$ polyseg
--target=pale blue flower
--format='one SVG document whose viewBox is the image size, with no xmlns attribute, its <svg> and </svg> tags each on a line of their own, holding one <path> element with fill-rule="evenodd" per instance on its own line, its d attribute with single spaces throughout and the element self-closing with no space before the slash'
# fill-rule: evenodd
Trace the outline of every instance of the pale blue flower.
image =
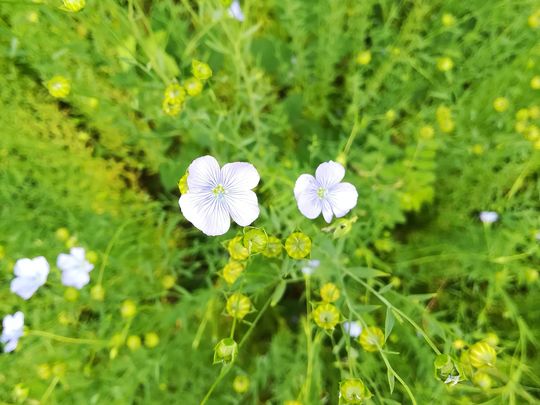
<svg viewBox="0 0 540 405">
<path fill-rule="evenodd" d="M 249 225 L 257 219 L 260 211 L 256 194 L 252 190 L 259 182 L 260 178 L 258 172 L 252 164 L 244 162 L 237 162 L 225 164 L 221 169 L 215 157 L 209 156 L 204 156 L 194 160 L 189 166 L 187 179 L 188 191 L 179 198 L 179 206 L 185 218 L 206 235 L 213 236 L 225 234 L 229 230 L 231 219 L 239 225 L 244 227 Z"/>
<path fill-rule="evenodd" d="M 342 324 L 346 333 L 348 333 L 350 337 L 355 338 L 356 338 L 360 335 L 362 331 L 362 327 L 358 322 L 354 321 L 347 321 Z"/>
<path fill-rule="evenodd" d="M 485 224 L 489 224 L 493 223 L 497 221 L 499 217 L 498 213 L 491 211 L 481 211 L 479 215 L 480 220 Z"/>
<path fill-rule="evenodd" d="M 229 9 L 229 15 L 235 19 L 241 22 L 243 22 L 245 18 L 245 17 L 242 11 L 239 0 L 234 0 L 230 6 Z"/>
<path fill-rule="evenodd" d="M 19 311 L 14 314 L 5 316 L 3 320 L 3 327 L 2 334 L 0 337 L 0 343 L 4 344 L 4 352 L 8 353 L 14 351 L 18 344 L 19 339 L 23 336 L 24 320 L 24 314 Z"/>
<path fill-rule="evenodd" d="M 61 253 L 57 259 L 57 266 L 62 272 L 62 284 L 69 287 L 80 289 L 89 283 L 90 279 L 89 272 L 93 270 L 94 266 L 86 260 L 84 247 L 74 247 L 70 250 L 70 254 Z"/>
<path fill-rule="evenodd" d="M 32 259 L 26 258 L 17 260 L 14 267 L 15 278 L 11 282 L 10 288 L 12 292 L 27 300 L 46 282 L 49 272 L 49 265 L 45 257 L 40 256 Z"/>
<path fill-rule="evenodd" d="M 309 174 L 303 174 L 297 179 L 294 190 L 294 194 L 297 201 L 298 208 L 303 215 L 310 219 L 314 219 L 322 213 L 326 222 L 330 223 L 334 215 L 338 218 L 345 216 L 350 210 L 356 206 L 358 195 L 356 188 L 351 183 L 341 182 L 345 174 L 345 170 L 343 166 L 337 162 L 329 161 L 319 165 L 315 173 L 315 177 Z"/>
</svg>

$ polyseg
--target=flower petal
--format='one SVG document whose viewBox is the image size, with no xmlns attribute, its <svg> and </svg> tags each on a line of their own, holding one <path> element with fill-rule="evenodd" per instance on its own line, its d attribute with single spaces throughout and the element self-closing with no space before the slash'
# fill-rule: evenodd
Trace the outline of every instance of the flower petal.
<svg viewBox="0 0 540 405">
<path fill-rule="evenodd" d="M 27 300 L 32 297 L 33 294 L 37 291 L 40 286 L 41 285 L 31 278 L 17 277 L 11 281 L 10 290 L 15 294 L 19 296 L 25 300 Z"/>
<path fill-rule="evenodd" d="M 76 268 L 79 266 L 79 262 L 76 258 L 69 254 L 62 253 L 58 255 L 57 260 L 57 266 L 61 271 L 65 271 Z"/>
<path fill-rule="evenodd" d="M 229 214 L 230 214 L 234 222 L 241 226 L 247 226 L 254 222 L 258 218 L 260 211 L 256 194 L 250 190 L 244 191 L 234 191 L 227 194 L 225 200 L 227 204 Z"/>
<path fill-rule="evenodd" d="M 343 166 L 337 162 L 329 161 L 320 164 L 316 171 L 316 178 L 320 185 L 325 188 L 329 188 L 334 185 L 338 184 L 343 178 L 345 174 L 345 170 Z"/>
<path fill-rule="evenodd" d="M 294 191 L 294 196 L 298 199 L 299 195 L 307 192 L 316 193 L 319 187 L 319 185 L 315 177 L 309 174 L 303 174 L 298 177 L 295 184 Z"/>
<path fill-rule="evenodd" d="M 201 189 L 206 190 L 210 190 L 220 183 L 221 179 L 220 174 L 220 166 L 215 158 L 207 155 L 196 159 L 191 163 L 188 169 L 188 176 L 187 181 L 189 190 L 196 192 Z"/>
<path fill-rule="evenodd" d="M 327 199 L 332 207 L 332 210 L 336 217 L 338 218 L 342 217 L 348 213 L 351 209 L 355 207 L 357 203 L 358 195 L 357 191 L 354 185 L 345 182 L 335 185 L 328 190 Z"/>
<path fill-rule="evenodd" d="M 90 277 L 88 273 L 84 271 L 72 270 L 66 270 L 68 271 L 63 271 L 62 276 L 62 283 L 64 286 L 73 287 L 77 289 L 80 289 L 89 283 Z"/>
<path fill-rule="evenodd" d="M 317 217 L 321 214 L 322 206 L 322 201 L 318 196 L 316 192 L 306 192 L 299 194 L 296 198 L 298 207 L 301 213 L 309 219 L 313 219 Z"/>
<path fill-rule="evenodd" d="M 256 169 L 252 164 L 245 162 L 226 163 L 221 170 L 221 180 L 225 189 L 230 191 L 235 190 L 250 190 L 256 187 L 260 180 L 260 177 Z"/>
<path fill-rule="evenodd" d="M 4 352 L 7 353 L 13 352 L 16 348 L 18 344 L 18 339 L 13 339 L 8 341 L 4 347 Z"/>
<path fill-rule="evenodd" d="M 85 259 L 85 249 L 81 247 L 73 247 L 72 249 L 71 247 L 70 253 L 72 256 L 81 262 L 83 262 Z"/>
<path fill-rule="evenodd" d="M 180 209 L 187 220 L 193 224 L 197 228 L 207 235 L 212 236 L 221 235 L 227 232 L 230 227 L 230 217 L 225 205 L 224 199 L 219 201 L 211 192 L 203 193 L 194 193 L 190 191 L 179 198 Z"/>
<path fill-rule="evenodd" d="M 19 259 L 15 264 L 14 269 L 14 273 L 16 276 L 25 277 L 32 277 L 34 274 L 34 264 L 32 260 L 27 258 L 22 258 L 24 259 Z"/>
<path fill-rule="evenodd" d="M 332 220 L 333 214 L 332 207 L 329 201 L 325 200 L 323 200 L 322 203 L 322 213 L 324 218 L 327 223 L 330 223 Z"/>
</svg>

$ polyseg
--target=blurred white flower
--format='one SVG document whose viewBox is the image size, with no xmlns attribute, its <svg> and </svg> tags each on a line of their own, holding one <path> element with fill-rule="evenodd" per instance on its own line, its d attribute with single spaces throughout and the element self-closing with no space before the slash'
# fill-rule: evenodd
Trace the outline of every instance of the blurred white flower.
<svg viewBox="0 0 540 405">
<path fill-rule="evenodd" d="M 234 0 L 230 6 L 229 9 L 229 15 L 235 19 L 241 22 L 243 22 L 245 18 L 245 17 L 242 11 L 239 0 Z"/>
<path fill-rule="evenodd" d="M 89 283 L 90 279 L 89 273 L 95 266 L 86 260 L 84 247 L 72 247 L 69 254 L 61 253 L 57 259 L 57 266 L 62 272 L 62 284 L 69 287 L 80 289 Z"/>
<path fill-rule="evenodd" d="M 19 311 L 12 315 L 6 315 L 3 320 L 3 327 L 2 334 L 0 337 L 0 342 L 4 344 L 4 352 L 11 352 L 15 350 L 18 344 L 19 339 L 23 336 L 24 320 L 24 314 Z"/>
<path fill-rule="evenodd" d="M 313 219 L 317 217 L 322 213 L 326 222 L 330 223 L 334 215 L 338 218 L 342 217 L 347 214 L 350 210 L 356 206 L 358 195 L 356 188 L 351 183 L 341 182 L 345 174 L 345 170 L 343 166 L 337 162 L 329 161 L 319 165 L 316 171 L 315 177 L 309 174 L 302 174 L 297 180 L 295 185 L 294 192 L 298 207 L 301 213 L 309 219 Z"/>
<path fill-rule="evenodd" d="M 254 222 L 259 217 L 259 207 L 256 194 L 251 190 L 258 185 L 260 178 L 258 172 L 252 164 L 244 162 L 237 162 L 225 164 L 221 169 L 216 159 L 211 156 L 204 156 L 194 160 L 189 166 L 187 182 L 188 186 L 188 192 L 182 195 L 179 200 L 179 206 L 185 218 L 206 235 L 213 236 L 225 234 L 229 230 L 231 219 L 239 225 L 245 227 Z"/>
<path fill-rule="evenodd" d="M 361 333 L 362 332 L 362 328 L 360 324 L 358 322 L 354 321 L 347 321 L 343 323 L 343 326 L 345 330 L 349 335 L 349 336 L 353 338 L 357 338 Z"/>
<path fill-rule="evenodd" d="M 453 386 L 460 382 L 460 376 L 458 375 L 454 376 L 452 375 L 448 375 L 446 380 L 443 382 L 446 384 L 450 384 Z"/>
<path fill-rule="evenodd" d="M 49 272 L 49 265 L 45 257 L 40 256 L 32 259 L 26 258 L 17 260 L 14 267 L 15 278 L 11 282 L 10 288 L 12 292 L 27 300 L 46 282 Z"/>
<path fill-rule="evenodd" d="M 485 224 L 490 224 L 495 222 L 498 220 L 499 216 L 496 212 L 490 211 L 481 211 L 479 215 L 480 220 Z"/>
<path fill-rule="evenodd" d="M 306 262 L 305 263 L 301 270 L 303 274 L 308 276 L 313 274 L 316 269 L 320 266 L 320 260 L 313 259 Z"/>
</svg>

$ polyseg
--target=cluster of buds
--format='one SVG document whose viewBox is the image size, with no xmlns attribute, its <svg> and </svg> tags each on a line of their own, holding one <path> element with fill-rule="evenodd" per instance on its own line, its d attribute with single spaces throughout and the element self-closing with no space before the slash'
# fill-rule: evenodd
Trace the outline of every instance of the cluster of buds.
<svg viewBox="0 0 540 405">
<path fill-rule="evenodd" d="M 173 117 L 179 115 L 185 104 L 186 98 L 186 94 L 191 97 L 195 97 L 203 91 L 204 81 L 208 80 L 212 75 L 212 70 L 207 63 L 196 60 L 192 60 L 192 77 L 189 78 L 181 85 L 175 81 L 167 86 L 165 90 L 162 106 L 163 111 L 168 115 Z"/>
</svg>

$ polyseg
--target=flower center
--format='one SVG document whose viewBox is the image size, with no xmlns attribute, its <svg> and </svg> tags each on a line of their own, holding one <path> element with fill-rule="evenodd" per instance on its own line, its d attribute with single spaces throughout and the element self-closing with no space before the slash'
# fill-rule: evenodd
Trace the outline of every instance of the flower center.
<svg viewBox="0 0 540 405">
<path fill-rule="evenodd" d="M 222 184 L 218 184 L 212 191 L 215 197 L 219 199 L 223 197 L 224 194 L 226 194 L 226 191 Z"/>
<path fill-rule="evenodd" d="M 324 199 L 326 196 L 328 192 L 327 189 L 323 188 L 324 187 L 319 187 L 317 191 L 317 194 L 320 199 Z"/>
</svg>

